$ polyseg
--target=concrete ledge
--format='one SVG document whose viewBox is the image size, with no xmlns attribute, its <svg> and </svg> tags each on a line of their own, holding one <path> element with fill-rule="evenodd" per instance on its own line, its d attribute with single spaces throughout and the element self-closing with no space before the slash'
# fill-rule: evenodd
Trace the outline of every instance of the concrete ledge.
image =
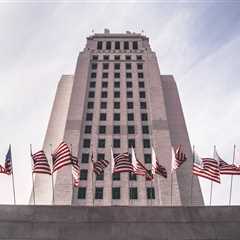
<svg viewBox="0 0 240 240">
<path fill-rule="evenodd" d="M 91 207 L 69 206 L 20 206 L 0 205 L 0 239 L 9 239 L 13 240 L 28 239 L 48 240 L 57 239 L 69 240 L 84 239 L 112 240 L 141 239 L 154 239 L 158 240 L 165 239 L 209 239 L 219 239 L 223 240 L 232 239 L 240 239 L 240 207 L 236 206 L 232 207 L 219 206 L 215 207 Z"/>
</svg>

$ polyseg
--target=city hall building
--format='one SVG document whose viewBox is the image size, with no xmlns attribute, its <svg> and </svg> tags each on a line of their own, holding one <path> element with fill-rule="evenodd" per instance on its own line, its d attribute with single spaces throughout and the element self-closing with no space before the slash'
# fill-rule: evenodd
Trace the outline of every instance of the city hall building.
<svg viewBox="0 0 240 240">
<path fill-rule="evenodd" d="M 66 166 L 54 174 L 54 204 L 90 206 L 136 206 L 203 205 L 203 198 L 197 176 L 192 176 L 192 151 L 176 84 L 173 75 L 162 75 L 155 53 L 150 46 L 148 37 L 142 34 L 129 32 L 123 33 L 111 33 L 107 28 L 103 33 L 97 33 L 87 37 L 87 42 L 85 47 L 78 57 L 74 75 L 63 75 L 59 82 L 44 142 L 43 148 L 50 162 L 52 150 L 63 140 L 71 146 L 72 153 L 79 158 L 80 172 L 80 185 L 77 189 L 72 183 L 72 166 Z M 144 177 L 126 173 L 112 174 L 110 166 L 104 170 L 104 174 L 97 176 L 93 172 L 92 157 L 95 161 L 105 159 L 111 161 L 111 148 L 114 154 L 127 152 L 131 153 L 131 147 L 134 148 L 137 159 L 143 163 L 147 168 L 151 170 L 152 147 L 154 148 L 158 162 L 167 169 L 167 179 L 155 174 L 153 181 L 148 181 Z M 42 174 L 36 174 L 34 183 L 35 197 L 36 204 L 52 204 L 52 187 L 51 176 Z M 180 143 L 187 157 L 187 161 L 176 171 L 171 173 L 172 147 L 176 148 Z"/>
</svg>

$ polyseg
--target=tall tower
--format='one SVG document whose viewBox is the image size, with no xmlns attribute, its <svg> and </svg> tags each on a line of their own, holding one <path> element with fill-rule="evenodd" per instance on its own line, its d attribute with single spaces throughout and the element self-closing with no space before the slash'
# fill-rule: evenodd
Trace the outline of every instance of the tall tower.
<svg viewBox="0 0 240 240">
<path fill-rule="evenodd" d="M 192 158 L 191 147 L 180 101 L 175 81 L 172 75 L 161 75 L 156 56 L 150 47 L 148 38 L 141 34 L 128 32 L 124 34 L 112 33 L 106 29 L 103 33 L 95 34 L 88 37 L 86 46 L 79 55 L 74 76 L 64 75 L 59 83 L 44 143 L 44 150 L 49 156 L 51 151 L 63 140 L 72 146 L 72 153 L 79 157 L 81 171 L 79 188 L 72 188 L 71 166 L 65 167 L 54 175 L 54 192 L 56 204 L 92 205 L 99 206 L 119 205 L 142 206 L 151 205 L 158 206 L 171 204 L 171 197 L 173 205 L 204 205 L 199 182 L 196 176 L 192 177 Z M 157 158 L 160 164 L 166 167 L 168 174 L 168 179 L 156 175 L 153 182 L 147 181 L 141 176 L 134 177 L 126 173 L 112 175 L 109 167 L 105 168 L 104 175 L 96 177 L 92 171 L 91 156 L 98 160 L 104 159 L 111 160 L 111 146 L 114 153 L 130 152 L 131 145 L 135 148 L 135 152 L 138 159 L 151 169 L 151 146 L 155 149 Z M 52 190 L 50 177 L 39 175 L 35 179 L 35 195 L 37 204 L 50 204 L 52 199 Z M 171 176 L 171 146 L 177 147 L 178 143 L 182 145 L 188 160 Z"/>
</svg>

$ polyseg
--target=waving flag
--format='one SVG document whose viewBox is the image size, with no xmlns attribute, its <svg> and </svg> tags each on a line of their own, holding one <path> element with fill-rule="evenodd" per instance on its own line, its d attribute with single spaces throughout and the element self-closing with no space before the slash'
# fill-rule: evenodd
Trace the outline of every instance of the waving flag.
<svg viewBox="0 0 240 240">
<path fill-rule="evenodd" d="M 79 162 L 78 158 L 74 156 L 71 154 L 72 170 L 73 181 L 73 185 L 76 187 L 79 187 L 80 183 L 80 169 Z"/>
<path fill-rule="evenodd" d="M 196 152 L 194 150 L 193 155 L 193 168 L 192 170 L 194 175 L 195 175 L 211 180 L 215 182 L 220 183 L 220 178 L 219 163 L 215 159 L 209 158 L 200 158 Z"/>
<path fill-rule="evenodd" d="M 53 154 L 52 153 L 53 165 L 53 173 L 58 170 L 65 166 L 70 165 L 72 165 L 71 155 L 70 150 L 67 144 L 63 142 L 57 147 L 57 148 Z"/>
<path fill-rule="evenodd" d="M 33 170 L 32 172 L 34 173 L 47 174 L 51 175 L 51 171 L 50 166 L 48 162 L 45 154 L 43 150 L 41 150 L 33 154 L 31 154 L 33 161 Z"/>
<path fill-rule="evenodd" d="M 6 171 L 5 173 L 5 168 L 0 165 L 0 173 L 4 173 L 5 175 Z"/>
<path fill-rule="evenodd" d="M 156 154 L 152 146 L 152 171 L 153 175 L 156 174 L 163 176 L 165 178 L 167 178 L 167 173 L 166 168 L 159 164 L 159 163 L 156 158 Z"/>
<path fill-rule="evenodd" d="M 175 153 L 173 146 L 172 149 L 172 171 L 173 171 L 179 168 L 187 159 L 187 158 L 185 154 L 182 150 L 182 149 L 181 145 L 179 145 Z"/>
<path fill-rule="evenodd" d="M 96 175 L 101 175 L 104 171 L 105 168 L 109 165 L 109 161 L 107 160 L 100 160 L 94 161 L 93 159 L 93 155 L 92 153 L 92 158 L 93 170 Z"/>
<path fill-rule="evenodd" d="M 133 172 L 133 166 L 131 162 L 129 161 L 129 157 L 127 151 L 126 153 L 122 153 L 113 155 L 113 161 L 112 172 L 114 173 L 129 172 Z"/>
<path fill-rule="evenodd" d="M 13 173 L 12 162 L 11 146 L 9 146 L 9 149 L 6 155 L 5 162 L 5 174 L 10 175 Z"/>
</svg>

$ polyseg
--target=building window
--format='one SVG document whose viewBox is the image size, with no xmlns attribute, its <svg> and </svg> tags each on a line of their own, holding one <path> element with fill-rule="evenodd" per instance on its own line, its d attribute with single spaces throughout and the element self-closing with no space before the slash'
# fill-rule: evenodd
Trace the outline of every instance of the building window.
<svg viewBox="0 0 240 240">
<path fill-rule="evenodd" d="M 105 139 L 99 139 L 98 142 L 98 148 L 105 148 Z"/>
<path fill-rule="evenodd" d="M 103 98 L 107 98 L 107 92 L 106 91 L 102 91 L 101 94 L 102 99 Z"/>
<path fill-rule="evenodd" d="M 89 139 L 84 139 L 83 144 L 84 149 L 85 148 L 89 148 L 90 146 L 91 140 Z"/>
<path fill-rule="evenodd" d="M 124 41 L 124 50 L 128 50 L 129 48 L 129 42 L 128 41 Z"/>
<path fill-rule="evenodd" d="M 150 148 L 150 140 L 148 139 L 143 139 L 143 144 L 144 148 Z"/>
<path fill-rule="evenodd" d="M 88 174 L 88 170 L 86 169 L 81 169 L 80 172 L 80 180 L 87 180 Z"/>
<path fill-rule="evenodd" d="M 105 60 L 109 60 L 109 55 L 104 55 L 103 58 Z"/>
<path fill-rule="evenodd" d="M 91 74 L 91 78 L 96 78 L 96 72 L 92 72 Z"/>
<path fill-rule="evenodd" d="M 104 81 L 102 83 L 102 88 L 107 88 L 108 86 L 108 82 Z"/>
<path fill-rule="evenodd" d="M 137 55 L 136 58 L 138 60 L 142 60 L 142 55 Z"/>
<path fill-rule="evenodd" d="M 104 179 L 104 173 L 102 172 L 101 174 L 97 175 L 96 176 L 96 180 L 99 181 L 103 181 Z"/>
<path fill-rule="evenodd" d="M 86 197 L 86 188 L 84 187 L 80 187 L 78 190 L 78 199 L 85 199 Z"/>
<path fill-rule="evenodd" d="M 92 129 L 92 126 L 88 125 L 86 126 L 85 127 L 85 134 L 90 134 Z"/>
<path fill-rule="evenodd" d="M 116 148 L 120 148 L 120 139 L 113 139 L 113 147 Z"/>
<path fill-rule="evenodd" d="M 142 126 L 142 133 L 145 134 L 149 134 L 149 127 L 145 125 L 146 126 Z"/>
<path fill-rule="evenodd" d="M 92 58 L 92 60 L 98 60 L 98 55 L 93 55 Z"/>
<path fill-rule="evenodd" d="M 111 43 L 112 42 L 108 41 L 106 43 L 106 48 L 107 50 L 111 50 Z"/>
<path fill-rule="evenodd" d="M 99 134 L 105 134 L 106 132 L 106 126 L 99 126 Z"/>
<path fill-rule="evenodd" d="M 141 98 L 145 98 L 145 93 L 146 92 L 143 91 L 139 92 L 140 99 Z"/>
<path fill-rule="evenodd" d="M 129 109 L 133 109 L 133 102 L 127 102 L 127 108 Z"/>
<path fill-rule="evenodd" d="M 140 108 L 142 109 L 146 109 L 147 107 L 146 102 L 140 102 Z"/>
<path fill-rule="evenodd" d="M 134 119 L 134 114 L 132 113 L 128 113 L 127 118 L 128 116 L 128 121 L 133 121 Z"/>
<path fill-rule="evenodd" d="M 114 109 L 120 109 L 120 102 L 114 102 Z"/>
<path fill-rule="evenodd" d="M 143 68 L 143 64 L 142 63 L 138 63 L 137 65 L 137 69 L 140 70 L 144 69 Z"/>
<path fill-rule="evenodd" d="M 128 139 L 128 148 L 133 148 L 131 147 L 135 148 L 135 139 Z"/>
<path fill-rule="evenodd" d="M 120 91 L 115 91 L 114 94 L 114 98 L 120 98 Z"/>
<path fill-rule="evenodd" d="M 143 78 L 144 77 L 143 72 L 139 72 L 138 74 L 138 78 Z"/>
<path fill-rule="evenodd" d="M 84 163 L 88 163 L 89 159 L 89 154 L 85 153 L 82 154 L 81 162 Z"/>
<path fill-rule="evenodd" d="M 126 74 L 126 78 L 132 78 L 132 73 L 128 72 Z"/>
<path fill-rule="evenodd" d="M 112 199 L 113 199 L 115 200 L 120 199 L 120 187 L 113 187 L 112 190 Z"/>
<path fill-rule="evenodd" d="M 120 68 L 120 63 L 115 63 L 114 65 L 114 69 L 117 70 L 121 69 Z"/>
<path fill-rule="evenodd" d="M 90 88 L 95 88 L 96 84 L 96 82 L 95 81 L 91 81 L 90 84 Z"/>
<path fill-rule="evenodd" d="M 95 92 L 91 91 L 90 91 L 88 95 L 89 98 L 94 98 L 95 96 Z"/>
<path fill-rule="evenodd" d="M 114 82 L 114 87 L 116 88 L 120 88 L 120 82 Z"/>
<path fill-rule="evenodd" d="M 134 181 L 138 180 L 137 179 L 137 175 L 130 172 L 129 175 L 129 180 Z"/>
<path fill-rule="evenodd" d="M 118 124 L 117 126 L 113 126 L 113 134 L 120 134 L 120 126 Z"/>
<path fill-rule="evenodd" d="M 91 65 L 92 69 L 92 70 L 96 70 L 97 68 L 97 63 L 92 63 L 92 67 Z"/>
<path fill-rule="evenodd" d="M 114 113 L 114 121 L 120 121 L 120 113 Z"/>
<path fill-rule="evenodd" d="M 125 58 L 127 60 L 131 60 L 131 55 L 126 55 Z"/>
<path fill-rule="evenodd" d="M 148 119 L 148 115 L 146 113 L 142 113 L 141 116 L 141 120 L 143 121 L 147 121 Z"/>
<path fill-rule="evenodd" d="M 138 49 L 138 42 L 137 41 L 133 41 L 133 49 L 136 50 Z"/>
<path fill-rule="evenodd" d="M 147 190 L 147 199 L 155 199 L 155 189 L 152 187 L 148 187 Z"/>
<path fill-rule="evenodd" d="M 144 82 L 140 81 L 142 82 L 137 83 L 139 84 L 139 88 L 144 88 L 145 86 Z"/>
<path fill-rule="evenodd" d="M 109 64 L 107 63 L 103 63 L 103 69 L 105 70 L 109 69 Z"/>
<path fill-rule="evenodd" d="M 144 154 L 144 162 L 147 164 L 152 162 L 151 155 L 152 154 Z"/>
<path fill-rule="evenodd" d="M 128 126 L 128 134 L 134 134 L 135 133 L 135 129 L 134 126 Z"/>
<path fill-rule="evenodd" d="M 133 92 L 132 91 L 128 91 L 127 94 L 127 98 L 133 98 Z"/>
<path fill-rule="evenodd" d="M 103 41 L 98 41 L 97 44 L 97 48 L 98 50 L 102 50 L 103 43 L 101 42 Z"/>
<path fill-rule="evenodd" d="M 107 107 L 107 102 L 101 102 L 100 105 L 101 109 L 106 109 Z"/>
<path fill-rule="evenodd" d="M 120 55 L 115 55 L 114 58 L 114 60 L 120 60 Z"/>
<path fill-rule="evenodd" d="M 118 50 L 120 49 L 120 41 L 115 41 L 115 49 Z"/>
<path fill-rule="evenodd" d="M 138 199 L 138 192 L 136 187 L 130 187 L 129 190 L 129 199 Z"/>
<path fill-rule="evenodd" d="M 88 102 L 87 107 L 89 109 L 93 109 L 94 107 L 94 102 Z"/>
<path fill-rule="evenodd" d="M 126 63 L 126 69 L 129 70 L 132 68 L 131 63 Z"/>
<path fill-rule="evenodd" d="M 120 78 L 120 73 L 119 72 L 115 72 L 114 74 L 114 78 Z"/>
<path fill-rule="evenodd" d="M 97 156 L 97 161 L 100 161 L 105 159 L 105 154 L 103 153 L 98 153 Z"/>
<path fill-rule="evenodd" d="M 107 114 L 105 113 L 100 113 L 100 121 L 106 121 L 107 117 Z"/>
<path fill-rule="evenodd" d="M 115 181 L 120 181 L 120 173 L 113 173 L 112 175 L 112 179 Z"/>
<path fill-rule="evenodd" d="M 128 81 L 127 82 L 126 84 L 127 88 L 132 88 L 132 82 Z"/>
<path fill-rule="evenodd" d="M 86 116 L 86 120 L 88 121 L 92 121 L 93 117 L 93 114 L 91 113 L 87 113 Z"/>
<path fill-rule="evenodd" d="M 107 72 L 103 72 L 102 74 L 102 78 L 108 78 L 108 73 Z"/>
<path fill-rule="evenodd" d="M 96 187 L 95 190 L 95 199 L 103 199 L 103 188 L 101 187 Z"/>
</svg>

